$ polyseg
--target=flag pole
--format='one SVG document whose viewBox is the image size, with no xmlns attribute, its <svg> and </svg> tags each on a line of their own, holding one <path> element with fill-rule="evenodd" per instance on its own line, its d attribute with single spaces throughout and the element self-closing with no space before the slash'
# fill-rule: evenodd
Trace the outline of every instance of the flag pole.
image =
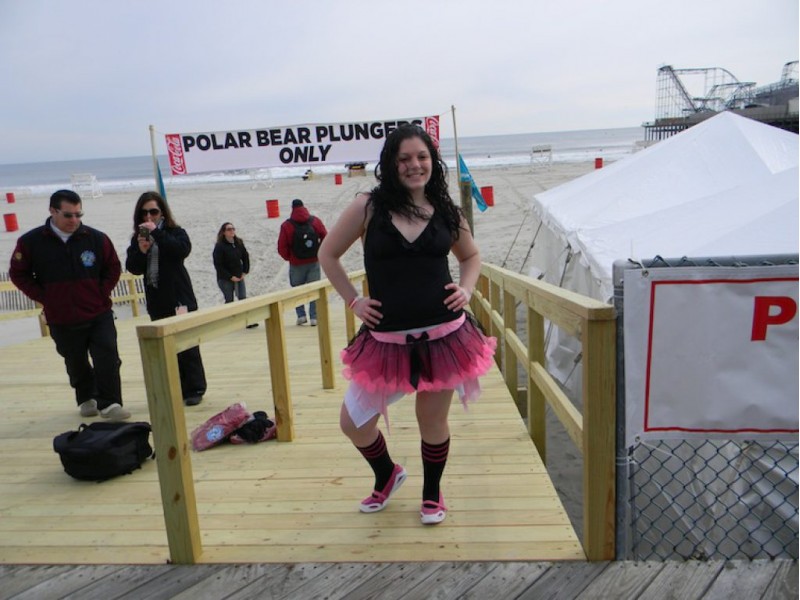
<svg viewBox="0 0 800 600">
<path fill-rule="evenodd" d="M 153 171 L 156 189 L 158 189 L 159 185 L 159 171 L 156 151 L 155 138 L 155 130 L 152 124 L 149 127 L 150 137 L 151 151 L 153 166 Z"/>
<path fill-rule="evenodd" d="M 474 233 L 472 206 L 471 181 L 465 181 L 462 176 L 460 156 L 458 146 L 457 128 L 455 114 L 455 106 L 451 104 L 451 109 L 454 133 L 454 144 L 456 156 L 456 161 L 458 176 L 458 180 L 461 208 L 469 225 L 471 233 Z"/>
<path fill-rule="evenodd" d="M 153 125 L 149 125 L 151 149 L 155 184 L 155 188 L 161 195 L 166 200 L 166 192 L 157 158 L 155 138 L 155 130 Z"/>
</svg>

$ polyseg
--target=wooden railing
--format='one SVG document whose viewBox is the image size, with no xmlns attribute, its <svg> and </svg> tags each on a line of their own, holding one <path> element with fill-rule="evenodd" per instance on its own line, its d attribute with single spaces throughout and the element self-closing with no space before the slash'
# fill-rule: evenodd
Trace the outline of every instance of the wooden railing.
<svg viewBox="0 0 800 600">
<path fill-rule="evenodd" d="M 546 460 L 545 402 L 550 406 L 583 456 L 583 546 L 588 560 L 613 560 L 615 556 L 615 371 L 616 359 L 615 308 L 603 303 L 534 279 L 483 263 L 479 281 L 471 302 L 473 311 L 486 330 L 499 339 L 496 358 L 510 392 L 516 401 L 518 394 L 518 363 L 527 372 L 527 412 L 529 433 L 542 458 Z M 545 319 L 582 341 L 582 414 L 573 404 L 545 368 Z M 517 332 L 517 305 L 527 308 L 525 328 L 527 344 L 523 343 Z"/>
<path fill-rule="evenodd" d="M 3 310 L 0 314 L 0 321 L 34 317 L 38 318 L 41 335 L 45 337 L 49 336 L 49 330 L 43 314 L 41 305 L 29 299 L 10 281 L 0 281 L 0 297 L 4 297 L 10 301 L 0 301 L 0 308 L 9 307 L 13 310 Z M 144 299 L 144 293 L 142 287 L 142 277 L 131 273 L 123 272 L 119 281 L 112 292 L 111 300 L 115 304 L 129 304 L 134 317 L 139 316 L 139 308 Z"/>
<path fill-rule="evenodd" d="M 266 327 L 267 351 L 278 441 L 286 442 L 294 440 L 294 423 L 283 314 L 286 308 L 317 300 L 318 336 L 323 389 L 334 388 L 334 365 L 329 313 L 329 295 L 334 291 L 327 279 L 317 282 L 137 326 L 149 412 L 151 420 L 160 485 L 171 563 L 196 564 L 202 552 L 188 439 L 178 370 L 177 353 L 187 349 L 242 329 L 248 324 L 264 322 Z M 344 310 L 348 340 L 355 334 L 355 320 L 350 310 Z M 350 279 L 366 292 L 366 282 L 364 270 L 350 275 Z"/>
</svg>

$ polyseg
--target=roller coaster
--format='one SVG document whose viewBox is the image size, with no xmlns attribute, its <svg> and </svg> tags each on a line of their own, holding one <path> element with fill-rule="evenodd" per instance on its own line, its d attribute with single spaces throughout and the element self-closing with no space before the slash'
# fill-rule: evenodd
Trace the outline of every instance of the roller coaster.
<svg viewBox="0 0 800 600">
<path fill-rule="evenodd" d="M 797 133 L 798 129 L 798 61 L 791 61 L 783 66 L 781 78 L 778 82 L 758 87 L 755 82 L 741 82 L 730 71 L 718 67 L 677 69 L 669 65 L 659 67 L 657 76 L 656 115 L 654 122 L 644 124 L 646 141 L 663 139 L 694 125 L 722 111 L 731 111 Z"/>
</svg>

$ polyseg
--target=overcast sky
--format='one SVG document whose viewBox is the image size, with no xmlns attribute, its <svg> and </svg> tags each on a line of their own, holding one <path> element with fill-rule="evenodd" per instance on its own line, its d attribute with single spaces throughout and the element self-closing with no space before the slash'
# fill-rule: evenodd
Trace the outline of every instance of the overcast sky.
<svg viewBox="0 0 800 600">
<path fill-rule="evenodd" d="M 768 84 L 779 80 L 784 63 L 798 59 L 798 0 L 424 0 L 389 1 L 375 0 L 0 0 L 0 164 L 150 154 L 149 123 L 161 134 L 244 129 L 305 123 L 365 121 L 442 114 L 442 137 L 453 137 L 450 105 L 455 105 L 459 136 L 558 131 L 637 126 L 654 118 L 657 68 L 668 63 L 676 68 L 724 67 L 740 80 Z M 162 135 L 158 135 L 158 153 L 166 153 Z"/>
</svg>

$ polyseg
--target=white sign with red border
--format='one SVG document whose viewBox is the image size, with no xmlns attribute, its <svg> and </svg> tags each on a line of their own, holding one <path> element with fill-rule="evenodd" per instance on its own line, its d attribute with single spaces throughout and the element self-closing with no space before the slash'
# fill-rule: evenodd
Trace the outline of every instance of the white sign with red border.
<svg viewBox="0 0 800 600">
<path fill-rule="evenodd" d="M 653 439 L 708 438 L 741 439 L 767 438 L 797 440 L 798 430 L 798 265 L 743 267 L 691 267 L 626 270 L 624 274 L 624 332 L 626 417 L 626 443 L 629 447 L 639 440 Z"/>
<path fill-rule="evenodd" d="M 401 125 L 412 123 L 424 128 L 438 147 L 439 139 L 439 116 L 430 116 L 367 122 L 306 124 L 228 131 L 166 134 L 166 142 L 172 175 L 185 175 L 206 172 L 263 168 L 332 165 L 372 161 L 376 162 L 387 136 Z"/>
</svg>

